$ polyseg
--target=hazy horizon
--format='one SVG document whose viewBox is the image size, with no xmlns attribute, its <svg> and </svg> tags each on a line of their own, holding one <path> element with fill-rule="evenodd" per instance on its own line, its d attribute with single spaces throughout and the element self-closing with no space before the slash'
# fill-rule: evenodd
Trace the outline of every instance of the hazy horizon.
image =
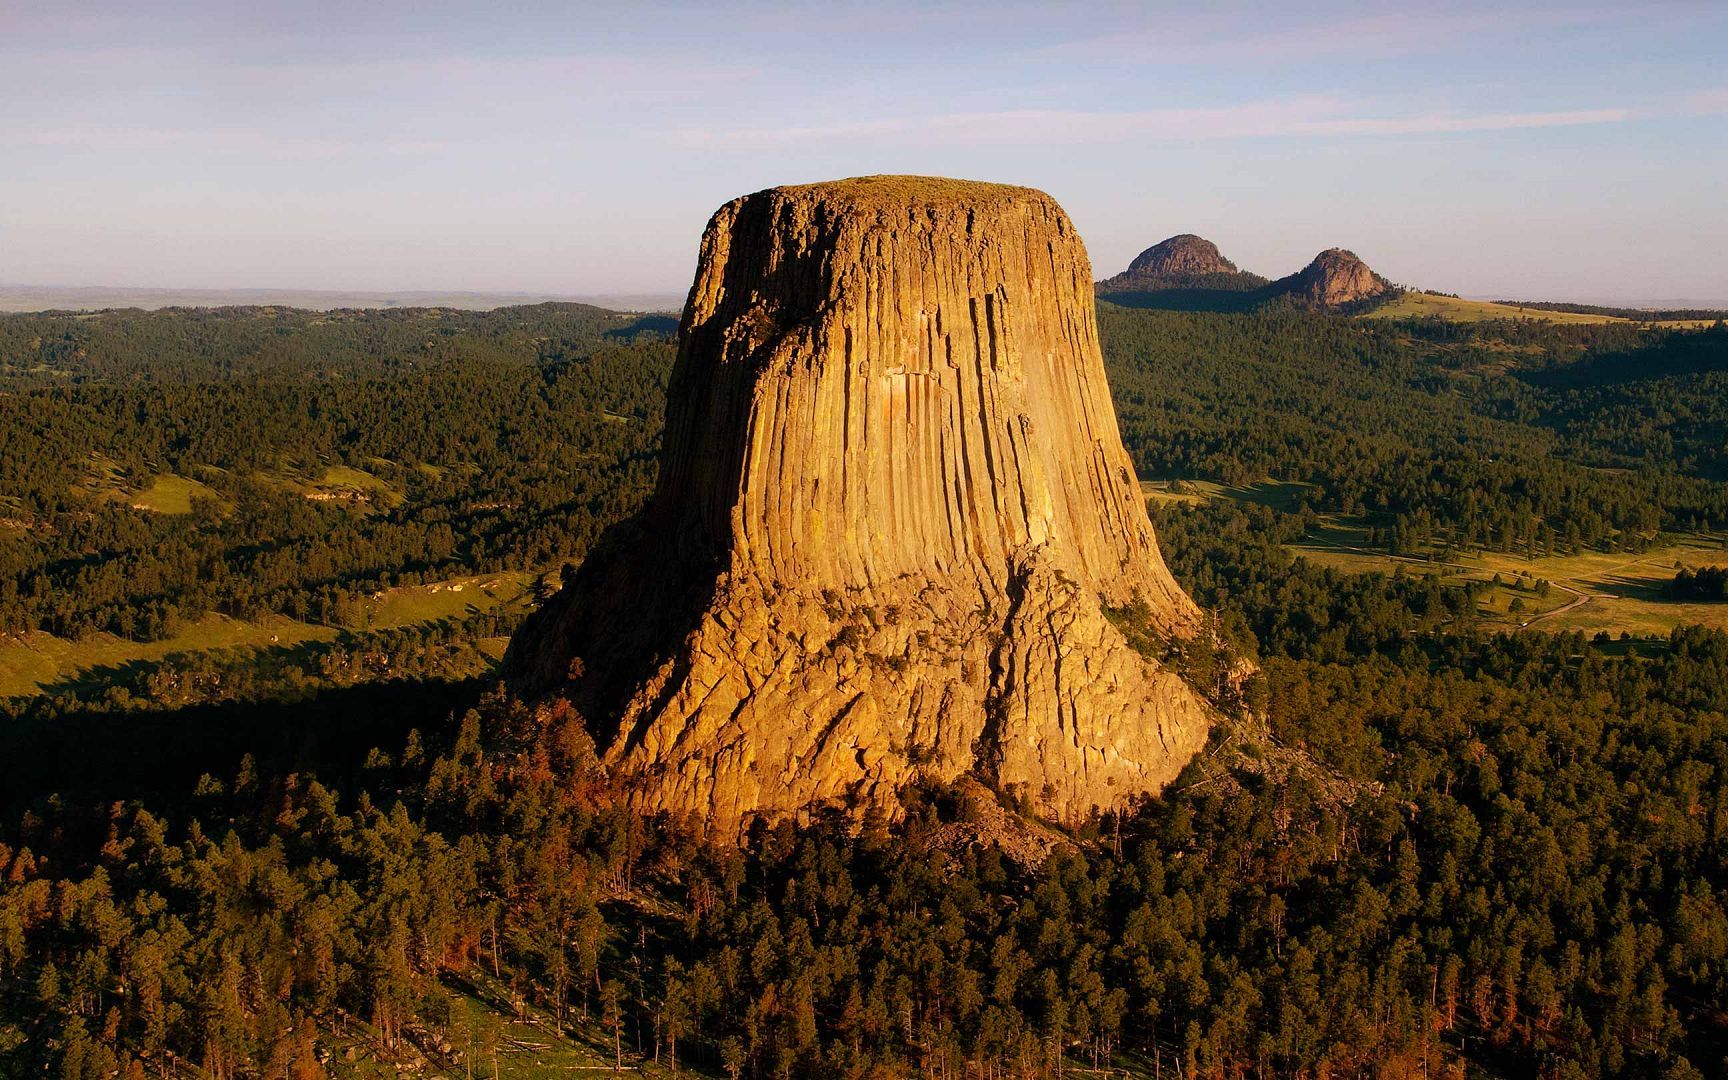
<svg viewBox="0 0 1728 1080">
<path fill-rule="evenodd" d="M 681 310 L 688 290 L 631 293 L 523 292 L 476 289 L 356 290 L 271 288 L 267 286 L 225 288 L 33 285 L 0 282 L 0 313 L 131 309 L 154 310 L 178 307 L 267 306 L 313 310 L 436 307 L 482 311 L 541 303 L 578 303 L 624 312 L 675 313 Z M 1469 300 L 1567 303 L 1639 309 L 1728 309 L 1728 296 L 1637 297 L 1572 295 L 1561 296 L 1458 294 Z"/>
<path fill-rule="evenodd" d="M 1069 209 L 1103 278 L 1155 241 L 1182 231 L 1207 236 L 1240 266 L 1273 277 L 1295 271 L 1323 247 L 1349 246 L 1394 282 L 1477 297 L 1631 304 L 1728 304 L 1728 221 L 1719 187 L 1728 170 L 1728 10 L 1719 5 L 1448 7 L 1411 13 L 1342 4 L 1296 12 L 1260 3 L 1204 12 L 970 4 L 809 12 L 753 4 L 729 11 L 671 5 L 582 11 L 530 4 L 501 18 L 476 5 L 97 5 L 74 12 L 0 1 L 0 85 L 12 107 L 0 122 L 12 158 L 0 181 L 0 280 L 19 288 L 606 296 L 682 295 L 704 221 L 722 201 L 765 186 L 876 172 L 931 173 L 1034 185 Z"/>
</svg>

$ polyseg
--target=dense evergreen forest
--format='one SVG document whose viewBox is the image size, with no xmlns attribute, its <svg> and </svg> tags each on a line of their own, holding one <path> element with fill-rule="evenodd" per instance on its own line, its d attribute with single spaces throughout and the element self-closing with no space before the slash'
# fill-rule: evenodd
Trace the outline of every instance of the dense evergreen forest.
<svg viewBox="0 0 1728 1080">
<path fill-rule="evenodd" d="M 68 637 L 99 629 L 140 640 L 168 636 L 184 619 L 214 610 L 241 618 L 271 612 L 336 623 L 345 604 L 382 587 L 516 567 L 555 567 L 580 558 L 601 528 L 634 508 L 651 484 L 673 323 L 666 316 L 629 317 L 577 305 L 544 305 L 496 312 L 414 311 L 308 313 L 265 309 L 0 317 L 0 632 L 40 629 Z M 192 478 L 200 487 L 191 514 L 138 513 L 129 494 L 164 474 Z M 309 499 L 306 485 L 334 465 L 360 470 L 378 489 L 337 489 Z"/>
<path fill-rule="evenodd" d="M 1176 1077 L 1466 1076 L 1704 1077 L 1728 1072 L 1728 634 L 1692 628 L 1641 641 L 1481 629 L 1469 594 L 1421 573 L 1345 574 L 1287 554 L 1320 511 L 1364 515 L 1388 549 L 1632 550 L 1667 533 L 1728 530 L 1728 333 L 1518 323 L 1360 322 L 1280 311 L 1238 316 L 1103 307 L 1101 329 L 1124 434 L 1143 477 L 1303 483 L 1304 503 L 1284 509 L 1223 501 L 1157 508 L 1159 536 L 1177 576 L 1263 670 L 1250 701 L 1164 797 L 1088 827 L 1037 859 L 964 837 L 1001 810 L 975 788 L 922 790 L 900 824 L 757 827 L 741 850 L 699 842 L 687 824 L 617 810 L 578 717 L 537 718 L 499 692 L 471 641 L 508 631 L 497 616 L 341 636 L 291 652 L 196 656 L 113 673 L 93 692 L 10 703 L 0 712 L 0 1076 L 360 1076 L 334 1048 L 360 1040 L 448 1075 L 485 1075 L 500 1065 L 496 1021 L 470 1007 L 482 985 L 608 1043 L 620 1061 L 717 1076 L 1038 1076 L 1090 1069 Z M 484 570 L 558 571 L 652 484 L 669 345 L 666 322 L 561 305 L 483 313 L 218 311 L 0 317 L 0 629 L 150 635 L 203 611 L 331 619 L 366 590 Z M 135 493 L 167 473 L 207 488 L 182 515 L 134 509 Z M 382 486 L 321 500 L 331 466 L 362 472 Z M 1675 589 L 1715 588 L 1721 576 L 1696 573 Z"/>
<path fill-rule="evenodd" d="M 1258 317 L 1125 310 L 1104 305 L 1099 318 L 1125 438 L 1143 477 L 1188 476 L 1243 483 L 1270 476 L 1315 484 L 1314 508 L 1379 516 L 1387 536 L 1408 549 L 1427 542 L 1534 553 L 1590 547 L 1636 550 L 1660 531 L 1722 530 L 1728 522 L 1728 327 L 1687 332 L 1644 330 L 1625 325 L 1563 326 L 1525 321 L 1454 324 L 1433 320 L 1375 323 L 1271 313 Z"/>
</svg>

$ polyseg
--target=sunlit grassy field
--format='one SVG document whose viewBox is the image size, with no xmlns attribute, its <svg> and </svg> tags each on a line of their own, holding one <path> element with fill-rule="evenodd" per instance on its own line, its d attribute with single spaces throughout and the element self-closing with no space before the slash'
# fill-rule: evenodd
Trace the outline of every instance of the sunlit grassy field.
<svg viewBox="0 0 1728 1080">
<path fill-rule="evenodd" d="M 219 649 L 249 648 L 258 650 L 289 649 L 308 641 L 326 641 L 337 637 L 341 627 L 315 625 L 276 615 L 248 622 L 212 613 L 192 622 L 168 639 L 140 643 L 102 632 L 71 641 L 42 632 L 0 635 L 0 697 L 26 696 L 49 691 L 55 687 L 77 681 L 100 669 L 159 661 L 173 654 L 193 654 Z M 428 623 L 503 608 L 526 612 L 535 575 L 527 572 L 506 572 L 386 590 L 359 606 L 348 630 L 389 629 Z M 495 661 L 502 653 L 505 638 L 490 638 L 478 643 Z"/>
<path fill-rule="evenodd" d="M 1365 551 L 1331 542 L 1323 530 L 1312 541 L 1290 547 L 1293 553 L 1348 572 L 1391 572 L 1402 565 L 1406 572 L 1438 573 L 1443 583 L 1490 582 L 1497 573 L 1504 584 L 1485 595 L 1478 611 L 1491 625 L 1588 632 L 1630 633 L 1636 636 L 1665 634 L 1677 626 L 1695 624 L 1728 630 L 1728 604 L 1682 603 L 1669 598 L 1667 588 L 1679 566 L 1728 565 L 1728 552 L 1719 538 L 1697 537 L 1665 544 L 1640 555 L 1588 552 L 1573 556 L 1549 556 L 1532 559 L 1501 553 L 1475 553 L 1444 562 Z M 1544 580 L 1552 585 L 1546 596 L 1538 593 L 1535 585 Z M 1521 601 L 1521 611 L 1511 611 L 1513 600 Z"/>
<path fill-rule="evenodd" d="M 1267 480 L 1243 486 L 1231 486 L 1201 480 L 1148 480 L 1141 482 L 1141 489 L 1150 501 L 1168 503 L 1196 504 L 1220 498 L 1268 506 L 1283 513 L 1295 510 L 1304 494 L 1313 489 L 1311 484 Z"/>
<path fill-rule="evenodd" d="M 1489 625 L 1509 629 L 1527 627 L 1644 636 L 1665 634 L 1677 626 L 1696 624 L 1728 630 L 1728 604 L 1683 603 L 1670 599 L 1667 589 L 1680 566 L 1728 565 L 1728 538 L 1709 536 L 1674 538 L 1640 555 L 1588 551 L 1577 555 L 1530 558 L 1490 552 L 1461 555 L 1447 561 L 1419 556 L 1396 556 L 1366 548 L 1368 523 L 1339 515 L 1322 515 L 1303 542 L 1287 547 L 1292 554 L 1347 573 L 1424 573 L 1438 575 L 1443 584 L 1459 586 L 1471 581 L 1492 582 L 1497 573 L 1503 584 L 1490 588 L 1478 603 L 1478 613 Z M 1149 501 L 1193 505 L 1217 499 L 1257 503 L 1288 512 L 1298 505 L 1307 485 L 1269 480 L 1236 488 L 1205 481 L 1161 480 L 1141 483 Z M 1550 584 L 1545 592 L 1538 586 L 1543 580 Z"/>
<path fill-rule="evenodd" d="M 523 607 L 535 575 L 529 572 L 513 571 L 493 574 L 451 579 L 425 585 L 407 586 L 385 591 L 370 601 L 364 610 L 366 623 L 356 629 L 384 629 L 437 621 L 506 606 Z"/>
<path fill-rule="evenodd" d="M 152 642 L 136 642 L 100 632 L 74 641 L 39 632 L 0 635 L 0 697 L 32 695 L 101 668 L 114 668 L 137 662 L 154 662 L 176 653 L 193 653 L 225 648 L 287 648 L 309 640 L 327 640 L 337 635 L 334 628 L 314 626 L 280 616 L 247 622 L 212 613 L 188 625 L 172 637 Z"/>
<path fill-rule="evenodd" d="M 325 1070 L 339 1080 L 369 1080 L 414 1075 L 532 1080 L 612 1073 L 617 1059 L 611 1031 L 602 1023 L 597 996 L 591 993 L 586 1017 L 581 1010 L 579 989 L 573 989 L 562 1023 L 549 1011 L 532 1004 L 480 971 L 469 971 L 465 981 L 446 984 L 454 992 L 449 1022 L 441 1031 L 415 1030 L 389 1051 L 370 1025 L 356 1023 L 349 1039 L 338 1042 Z M 622 1047 L 625 1073 L 651 1077 L 691 1076 L 706 1077 L 718 1075 L 680 1060 L 675 1074 L 669 1057 L 654 1061 L 651 1032 L 626 1023 L 616 1034 Z"/>
<path fill-rule="evenodd" d="M 400 505 L 405 496 L 387 481 L 371 473 L 345 465 L 328 466 L 316 480 L 294 482 L 292 486 L 309 498 L 328 501 L 352 503 L 361 506 L 374 506 L 387 509 Z"/>
<path fill-rule="evenodd" d="M 169 514 L 185 514 L 191 512 L 193 498 L 207 499 L 220 505 L 223 501 L 217 491 L 194 479 L 174 474 L 156 476 L 148 487 L 134 493 L 117 493 L 112 497 L 137 509 Z"/>
<path fill-rule="evenodd" d="M 1435 316 L 1452 321 L 1473 322 L 1512 318 L 1534 319 L 1566 324 L 1587 324 L 1620 323 L 1633 321 L 1614 316 L 1572 312 L 1554 311 L 1445 296 L 1409 290 L 1386 304 L 1363 314 L 1362 318 L 1406 318 Z M 1673 327 L 1696 327 L 1710 325 L 1706 319 L 1663 322 L 1659 325 Z"/>
</svg>

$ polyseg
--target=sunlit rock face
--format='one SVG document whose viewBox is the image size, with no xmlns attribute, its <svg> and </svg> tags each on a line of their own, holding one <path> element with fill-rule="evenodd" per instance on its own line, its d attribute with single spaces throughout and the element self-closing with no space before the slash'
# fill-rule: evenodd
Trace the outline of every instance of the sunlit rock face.
<svg viewBox="0 0 1728 1080">
<path fill-rule="evenodd" d="M 568 700 L 587 717 L 607 765 L 639 807 L 689 813 L 719 830 L 824 804 L 894 812 L 898 790 L 922 777 L 945 781 L 969 775 L 1024 797 L 1040 815 L 1070 821 L 1165 786 L 1204 743 L 1212 712 L 1184 681 L 1131 649 L 1103 609 L 1144 605 L 1157 629 L 1175 638 L 1203 632 L 1203 616 L 1166 571 L 1115 419 L 1097 339 L 1090 263 L 1069 219 L 1051 198 L 1031 189 L 921 177 L 873 177 L 758 192 L 726 204 L 709 222 L 680 332 L 658 488 L 645 512 L 610 535 L 559 595 L 521 630 L 505 663 L 519 691 L 546 701 Z"/>
<path fill-rule="evenodd" d="M 1395 293 L 1396 289 L 1352 252 L 1341 248 L 1332 248 L 1321 252 L 1301 271 L 1275 284 L 1275 288 L 1290 295 L 1301 305 L 1313 308 L 1329 310 L 1343 309 Z"/>
<path fill-rule="evenodd" d="M 1127 276 L 1160 277 L 1182 275 L 1233 274 L 1240 272 L 1235 264 L 1224 258 L 1215 244 L 1201 237 L 1191 234 L 1181 234 L 1169 238 L 1144 251 L 1131 262 L 1126 272 Z"/>
</svg>

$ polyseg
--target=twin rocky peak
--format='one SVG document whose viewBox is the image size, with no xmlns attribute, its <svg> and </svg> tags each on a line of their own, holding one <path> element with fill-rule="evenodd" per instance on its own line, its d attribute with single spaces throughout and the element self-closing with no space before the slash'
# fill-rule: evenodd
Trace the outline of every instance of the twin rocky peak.
<svg viewBox="0 0 1728 1080">
<path fill-rule="evenodd" d="M 1298 307 L 1323 311 L 1348 311 L 1397 293 L 1397 289 L 1351 251 L 1336 247 L 1321 252 L 1302 270 L 1275 281 L 1242 270 L 1222 255 L 1215 244 L 1197 235 L 1181 234 L 1165 240 L 1138 255 L 1124 272 L 1099 283 L 1099 292 L 1106 296 L 1177 291 L 1236 293 L 1255 301 L 1285 300 Z"/>
<path fill-rule="evenodd" d="M 796 816 L 823 804 L 894 815 L 902 788 L 918 782 L 981 781 L 1048 819 L 1073 822 L 1163 788 L 1205 743 L 1215 712 L 1180 676 L 1131 646 L 1117 624 L 1129 610 L 1151 635 L 1175 643 L 1211 632 L 1205 617 L 1167 572 L 1118 428 L 1100 354 L 1090 262 L 1072 223 L 1051 197 L 1029 188 L 893 175 L 767 190 L 725 204 L 709 222 L 679 332 L 658 485 L 646 509 L 606 535 L 565 588 L 525 624 L 505 661 L 517 693 L 582 714 L 622 795 L 641 810 L 683 813 L 724 834 L 757 817 Z"/>
</svg>

